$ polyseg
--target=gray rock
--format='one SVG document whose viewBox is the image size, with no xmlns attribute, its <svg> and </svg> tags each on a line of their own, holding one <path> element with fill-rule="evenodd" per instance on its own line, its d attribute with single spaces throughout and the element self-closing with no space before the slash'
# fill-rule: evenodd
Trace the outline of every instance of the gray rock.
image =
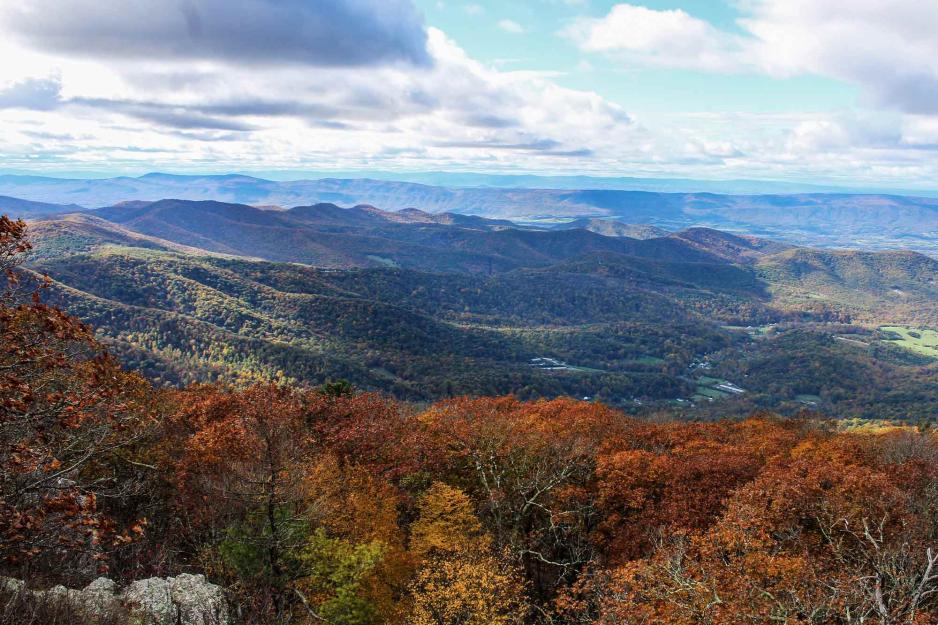
<svg viewBox="0 0 938 625">
<path fill-rule="evenodd" d="M 72 590 L 60 585 L 44 591 L 29 590 L 22 581 L 11 578 L 0 577 L 0 589 L 16 592 L 29 592 L 39 601 L 67 602 L 89 616 L 100 616 L 128 612 L 130 616 L 129 622 L 135 625 L 230 625 L 227 604 L 222 588 L 207 581 L 203 575 L 182 574 L 174 578 L 150 578 L 132 583 L 120 593 L 115 582 L 106 578 L 98 578 L 82 590 Z"/>
<path fill-rule="evenodd" d="M 6 577 L 0 577 L 0 589 L 12 593 L 18 593 L 25 589 L 25 583 L 22 581 L 14 578 Z"/>
<path fill-rule="evenodd" d="M 52 603 L 66 602 L 71 603 L 77 601 L 80 595 L 78 591 L 71 590 L 61 585 L 56 585 L 50 589 L 41 593 L 33 593 L 41 595 L 46 600 Z"/>
<path fill-rule="evenodd" d="M 118 612 L 121 608 L 121 604 L 117 597 L 117 586 L 114 581 L 103 577 L 99 577 L 92 582 L 79 593 L 77 600 L 83 607 L 91 613 L 97 615 L 101 615 Z"/>
<path fill-rule="evenodd" d="M 134 615 L 140 617 L 145 625 L 175 625 L 180 619 L 176 618 L 179 614 L 173 602 L 170 585 L 166 578 L 150 578 L 132 583 L 120 596 L 122 601 Z"/>
<path fill-rule="evenodd" d="M 128 587 L 120 596 L 121 602 L 130 610 L 132 615 L 142 619 L 142 625 L 228 625 L 227 605 L 222 589 L 214 584 L 208 583 L 203 575 L 193 575 L 183 574 L 173 578 L 152 578 L 135 582 Z"/>
</svg>

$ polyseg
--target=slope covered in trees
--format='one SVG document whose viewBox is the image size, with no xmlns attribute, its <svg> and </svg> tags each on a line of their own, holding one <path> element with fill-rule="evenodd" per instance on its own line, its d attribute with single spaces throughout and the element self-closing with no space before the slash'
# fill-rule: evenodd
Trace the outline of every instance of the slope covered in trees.
<svg viewBox="0 0 938 625">
<path fill-rule="evenodd" d="M 87 326 L 44 303 L 16 266 L 28 248 L 24 224 L 0 219 L 0 268 L 7 272 L 0 305 L 0 573 L 26 580 L 34 589 L 60 583 L 77 588 L 103 573 L 122 583 L 155 575 L 200 572 L 224 587 L 237 625 L 338 624 L 465 625 L 606 625 L 610 623 L 851 625 L 857 623 L 919 625 L 938 624 L 938 437 L 928 427 L 898 427 L 862 432 L 838 429 L 833 421 L 782 419 L 765 412 L 711 423 L 638 420 L 599 403 L 562 399 L 525 402 L 513 397 L 455 398 L 418 406 L 336 382 L 318 387 L 266 382 L 237 387 L 215 384 L 163 390 L 120 368 Z"/>
<path fill-rule="evenodd" d="M 102 337 L 153 377 L 173 382 L 205 379 L 206 370 L 227 379 L 282 376 L 318 383 L 330 376 L 348 377 L 363 386 L 390 390 L 404 397 L 428 398 L 457 393 L 519 393 L 595 395 L 604 389 L 619 396 L 645 395 L 670 398 L 680 386 L 661 367 L 641 364 L 642 359 L 669 357 L 686 366 L 695 353 L 725 347 L 732 337 L 705 322 L 641 273 L 624 272 L 622 276 L 581 287 L 578 274 L 561 271 L 522 271 L 489 278 L 420 273 L 389 269 L 334 272 L 285 265 L 159 254 L 126 249 L 38 262 L 33 267 L 55 277 L 50 295 L 102 330 Z M 547 350 L 591 371 L 540 371 L 529 364 Z M 675 283 L 677 295 L 694 290 L 690 285 Z M 668 317 L 667 331 L 653 320 Z"/>
<path fill-rule="evenodd" d="M 548 232 L 476 217 L 321 204 L 285 210 L 263 210 L 246 205 L 168 200 L 159 202 L 131 202 L 94 212 L 32 222 L 35 243 L 28 269 L 53 279 L 47 297 L 96 327 L 98 335 L 121 360 L 161 384 L 278 379 L 317 384 L 341 376 L 366 389 L 388 391 L 401 398 L 431 400 L 454 395 L 515 393 L 525 399 L 563 395 L 597 398 L 632 411 L 689 408 L 692 416 L 709 417 L 730 406 L 735 410 L 762 408 L 792 413 L 807 406 L 838 416 L 908 418 L 933 408 L 936 365 L 929 359 L 900 358 L 875 331 L 876 326 L 902 324 L 918 329 L 938 326 L 938 261 L 919 254 L 823 251 L 698 227 L 646 240 L 604 236 L 581 229 Z M 809 339 L 784 338 L 803 325 Z M 716 387 L 728 382 L 745 391 L 742 395 Z M 855 383 L 857 371 L 864 371 L 867 382 Z"/>
</svg>

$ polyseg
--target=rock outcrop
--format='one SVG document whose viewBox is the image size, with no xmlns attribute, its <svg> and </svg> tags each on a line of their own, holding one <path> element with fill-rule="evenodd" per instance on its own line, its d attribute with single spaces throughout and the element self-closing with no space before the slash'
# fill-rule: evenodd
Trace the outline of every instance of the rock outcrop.
<svg viewBox="0 0 938 625">
<path fill-rule="evenodd" d="M 134 582 L 121 591 L 113 580 L 100 577 L 81 590 L 68 589 L 63 586 L 57 586 L 43 591 L 29 590 L 22 581 L 9 578 L 0 578 L 0 588 L 8 592 L 30 593 L 36 601 L 45 601 L 53 603 L 64 602 L 93 619 L 99 615 L 122 613 L 128 615 L 128 622 L 137 625 L 229 625 L 227 603 L 222 588 L 207 581 L 203 575 L 182 574 L 176 577 L 164 578 L 151 578 Z"/>
<path fill-rule="evenodd" d="M 135 582 L 126 588 L 120 596 L 122 603 L 133 614 L 145 618 L 145 625 L 228 625 L 227 605 L 222 589 L 218 586 L 207 582 L 203 575 L 182 574 L 174 578 L 151 578 Z"/>
</svg>

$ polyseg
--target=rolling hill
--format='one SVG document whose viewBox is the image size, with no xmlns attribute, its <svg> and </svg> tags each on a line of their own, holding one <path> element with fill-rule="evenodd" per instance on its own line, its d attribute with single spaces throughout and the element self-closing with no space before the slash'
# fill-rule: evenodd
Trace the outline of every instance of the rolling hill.
<svg viewBox="0 0 938 625">
<path fill-rule="evenodd" d="M 264 262 L 202 257 L 133 248 L 107 247 L 93 254 L 64 256 L 34 263 L 31 269 L 53 276 L 52 297 L 98 328 L 103 339 L 156 379 L 176 383 L 214 377 L 228 380 L 277 375 L 319 383 L 330 377 L 345 377 L 366 388 L 380 388 L 414 400 L 452 393 L 506 392 L 596 394 L 605 388 L 617 394 L 665 396 L 681 386 L 657 367 L 624 370 L 621 362 L 664 355 L 662 333 L 646 320 L 665 316 L 704 349 L 724 346 L 728 339 L 669 297 L 649 291 L 630 291 L 613 297 L 607 284 L 571 294 L 569 274 L 509 272 L 494 278 L 469 275 L 428 274 L 398 269 L 359 269 L 340 272 Z M 579 366 L 592 367 L 597 375 L 545 373 L 528 365 L 543 352 L 545 342 L 562 333 L 568 343 L 564 354 Z M 622 361 L 599 354 L 576 339 L 580 324 L 602 329 L 624 357 Z"/>
<path fill-rule="evenodd" d="M 84 210 L 82 206 L 75 204 L 66 205 L 27 200 L 14 197 L 4 196 L 0 196 L 0 214 L 5 214 L 16 217 L 23 218 L 29 218 L 74 212 Z"/>
<path fill-rule="evenodd" d="M 829 305 L 850 312 L 855 318 L 871 322 L 888 318 L 900 318 L 931 327 L 938 327 L 938 260 L 912 252 L 869 252 L 792 248 L 762 259 L 757 264 L 757 274 L 772 286 L 775 299 L 789 306 L 810 306 L 812 302 L 825 302 Z"/>
<path fill-rule="evenodd" d="M 429 399 L 456 394 L 516 393 L 524 397 L 567 395 L 596 397 L 635 410 L 694 405 L 699 415 L 715 414 L 720 405 L 798 409 L 798 396 L 824 396 L 824 409 L 865 415 L 875 398 L 870 393 L 838 394 L 811 381 L 812 353 L 828 354 L 824 366 L 838 372 L 861 366 L 889 386 L 896 412 L 928 404 L 925 390 L 938 373 L 930 361 L 896 359 L 895 348 L 871 334 L 879 324 L 936 327 L 938 261 L 919 254 L 818 250 L 698 227 L 648 239 L 604 236 L 582 228 L 545 230 L 484 218 L 320 204 L 281 210 L 218 202 L 163 201 L 130 202 L 100 210 L 33 221 L 31 226 L 36 247 L 28 269 L 53 279 L 47 295 L 87 320 L 123 359 L 161 383 L 278 378 L 314 383 L 340 377 L 410 399 Z M 737 398 L 711 388 L 702 392 L 723 398 L 714 405 L 701 404 L 698 366 L 703 361 L 724 379 L 746 387 L 746 376 L 758 385 Z M 756 358 L 800 383 L 780 386 L 748 365 Z M 829 340 L 844 331 L 864 334 L 864 350 Z M 798 331 L 814 338 L 795 341 Z M 771 328 L 766 334 L 745 328 Z"/>
<path fill-rule="evenodd" d="M 641 240 L 666 236 L 668 231 L 651 225 L 635 224 L 629 224 L 613 219 L 587 218 L 579 218 L 557 225 L 556 229 L 575 229 L 582 228 L 605 236 L 624 237 L 632 238 Z"/>
<path fill-rule="evenodd" d="M 718 259 L 706 250 L 669 237 L 645 240 L 606 237 L 583 229 L 547 230 L 508 227 L 504 221 L 442 215 L 430 220 L 424 212 L 384 212 L 366 205 L 343 209 L 333 204 L 301 206 L 286 210 L 265 210 L 246 205 L 207 201 L 163 200 L 150 203 L 139 202 L 95 210 L 91 214 L 140 233 L 213 252 L 284 262 L 295 262 L 333 268 L 393 266 L 424 270 L 490 273 L 528 266 L 544 266 L 590 252 L 614 252 L 639 257 L 704 262 Z"/>
</svg>

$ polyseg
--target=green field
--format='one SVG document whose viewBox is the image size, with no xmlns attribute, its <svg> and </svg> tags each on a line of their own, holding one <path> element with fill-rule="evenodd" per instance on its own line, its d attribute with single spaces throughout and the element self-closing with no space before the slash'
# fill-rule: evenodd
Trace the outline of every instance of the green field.
<svg viewBox="0 0 938 625">
<path fill-rule="evenodd" d="M 901 326 L 885 326 L 878 329 L 887 336 L 887 340 L 891 343 L 919 354 L 938 359 L 938 332 L 931 330 L 912 328 Z"/>
</svg>

